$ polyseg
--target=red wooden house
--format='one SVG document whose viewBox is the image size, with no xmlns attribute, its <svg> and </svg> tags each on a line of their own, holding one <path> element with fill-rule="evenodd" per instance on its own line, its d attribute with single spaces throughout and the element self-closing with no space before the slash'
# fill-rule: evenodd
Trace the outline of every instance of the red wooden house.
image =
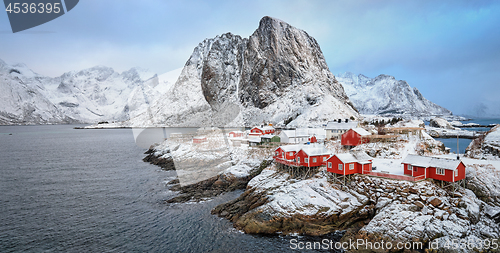
<svg viewBox="0 0 500 253">
<path fill-rule="evenodd" d="M 286 146 L 281 146 L 276 149 L 273 158 L 278 162 L 282 162 L 281 160 L 287 161 L 290 162 L 295 162 L 296 155 L 298 151 L 300 151 L 302 145 L 284 145 Z"/>
<path fill-rule="evenodd" d="M 257 127 L 257 126 L 253 128 L 250 131 L 249 135 L 252 136 L 258 136 L 268 134 L 273 134 L 275 131 L 274 127 L 270 126 L 265 126 Z"/>
<path fill-rule="evenodd" d="M 450 182 L 456 182 L 460 180 L 465 179 L 465 167 L 464 163 L 460 160 L 443 158 L 431 157 L 420 156 L 416 155 L 409 155 L 403 160 L 402 164 L 404 164 L 404 175 L 410 175 L 416 177 L 422 176 L 425 178 L 432 178 L 432 179 Z"/>
<path fill-rule="evenodd" d="M 322 144 L 314 143 L 313 144 L 305 145 L 300 144 L 296 145 L 287 145 L 278 147 L 275 151 L 274 160 L 279 163 L 291 166 L 302 167 L 317 167 L 325 164 L 328 157 L 330 156 L 330 152 Z"/>
<path fill-rule="evenodd" d="M 327 159 L 327 171 L 337 174 L 343 175 L 360 174 L 364 174 L 364 172 L 372 172 L 372 158 L 367 155 L 363 152 L 362 152 L 351 154 L 352 153 L 341 154 L 336 154 Z"/>
<path fill-rule="evenodd" d="M 326 149 L 324 145 L 316 143 L 312 143 L 307 145 L 303 145 L 299 152 L 297 152 L 296 159 L 299 166 L 312 167 L 317 167 L 326 164 L 326 161 L 331 154 L 329 150 Z"/>
<path fill-rule="evenodd" d="M 353 128 L 342 134 L 341 140 L 341 144 L 345 146 L 356 146 L 364 143 L 368 143 L 370 138 L 366 138 L 371 135 L 371 134 L 364 129 L 362 128 Z"/>
</svg>

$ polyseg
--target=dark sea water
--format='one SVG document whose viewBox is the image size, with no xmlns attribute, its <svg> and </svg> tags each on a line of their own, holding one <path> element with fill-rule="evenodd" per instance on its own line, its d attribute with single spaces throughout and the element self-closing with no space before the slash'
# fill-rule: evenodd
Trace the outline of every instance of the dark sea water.
<svg viewBox="0 0 500 253">
<path fill-rule="evenodd" d="M 158 167 L 142 162 L 145 149 L 136 146 L 130 129 L 97 130 L 74 130 L 74 126 L 61 125 L 57 126 L 0 126 L 0 252 L 298 252 L 290 249 L 290 239 L 317 241 L 321 239 L 292 236 L 258 236 L 244 234 L 234 229 L 229 221 L 210 214 L 210 210 L 217 205 L 238 197 L 241 191 L 230 193 L 202 203 L 174 204 L 165 204 L 164 200 L 175 194 L 168 190 L 165 184 L 176 177 L 174 171 L 162 171 Z"/>
</svg>

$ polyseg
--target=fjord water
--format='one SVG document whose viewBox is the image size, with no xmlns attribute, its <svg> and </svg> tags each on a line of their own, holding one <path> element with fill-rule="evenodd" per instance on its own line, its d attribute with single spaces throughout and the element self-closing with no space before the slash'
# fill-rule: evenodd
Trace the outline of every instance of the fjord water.
<svg viewBox="0 0 500 253">
<path fill-rule="evenodd" d="M 244 234 L 234 229 L 229 221 L 210 214 L 210 210 L 217 205 L 238 197 L 241 191 L 230 193 L 202 203 L 168 204 L 163 202 L 175 193 L 169 192 L 166 183 L 175 178 L 175 171 L 162 171 L 158 167 L 142 162 L 145 150 L 135 145 L 131 129 L 76 130 L 70 125 L 52 126 L 0 126 L 0 252 L 283 252 L 290 251 L 290 239 L 298 237 L 274 236 L 269 237 Z"/>
</svg>

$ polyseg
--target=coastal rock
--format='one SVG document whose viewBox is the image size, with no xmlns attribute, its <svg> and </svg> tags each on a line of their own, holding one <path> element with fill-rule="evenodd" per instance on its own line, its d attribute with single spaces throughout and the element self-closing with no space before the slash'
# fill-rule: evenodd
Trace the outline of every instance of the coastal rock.
<svg viewBox="0 0 500 253">
<path fill-rule="evenodd" d="M 354 191 L 345 192 L 337 189 L 323 177 L 313 177 L 309 179 L 297 180 L 292 182 L 287 179 L 291 176 L 286 173 L 278 172 L 273 166 L 262 171 L 260 175 L 251 180 L 244 195 L 237 200 L 216 207 L 212 212 L 233 221 L 236 227 L 248 233 L 261 233 L 268 234 L 280 232 L 285 233 L 301 233 L 311 235 L 323 235 L 341 229 L 349 227 L 368 218 L 373 215 L 375 206 L 369 204 L 369 198 Z M 223 213 L 223 210 L 239 210 L 236 214 L 232 212 Z M 246 203 L 252 203 L 252 207 L 240 208 Z M 255 202 L 254 199 L 262 199 L 263 195 L 267 201 Z"/>
<path fill-rule="evenodd" d="M 448 121 L 442 118 L 436 117 L 434 118 L 432 118 L 429 122 L 429 126 L 434 127 L 448 129 L 455 129 Z"/>
<path fill-rule="evenodd" d="M 149 125 L 188 126 L 214 125 L 219 126 L 235 126 L 259 124 L 264 121 L 283 126 L 319 126 L 334 118 L 358 118 L 359 114 L 350 102 L 341 84 L 338 83 L 328 67 L 317 41 L 305 32 L 275 18 L 265 17 L 261 19 L 258 29 L 247 39 L 228 33 L 205 40 L 198 45 L 187 62 L 171 92 L 155 102 L 151 107 L 152 114 L 142 114 L 127 123 L 132 126 Z"/>
</svg>

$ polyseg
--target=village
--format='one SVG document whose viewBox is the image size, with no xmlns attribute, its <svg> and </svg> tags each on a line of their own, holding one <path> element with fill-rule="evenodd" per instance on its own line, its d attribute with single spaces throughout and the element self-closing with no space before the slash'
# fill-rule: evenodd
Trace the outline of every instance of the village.
<svg viewBox="0 0 500 253">
<path fill-rule="evenodd" d="M 352 175 L 358 174 L 370 176 L 415 182 L 428 179 L 435 182 L 443 187 L 449 187 L 454 190 L 463 183 L 466 175 L 465 166 L 458 156 L 451 158 L 443 155 L 449 153 L 449 149 L 439 145 L 427 134 L 422 126 L 423 122 L 415 121 L 401 122 L 388 127 L 376 127 L 372 125 L 362 125 L 360 122 L 348 119 L 337 119 L 326 124 L 324 128 L 301 128 L 290 130 L 275 128 L 270 124 L 263 124 L 247 130 L 237 130 L 229 131 L 226 135 L 233 150 L 243 146 L 250 148 L 271 150 L 274 163 L 278 169 L 285 171 L 293 177 L 300 175 L 305 178 L 314 174 L 320 169 L 326 169 L 332 179 L 344 186 L 350 182 Z M 372 152 L 374 144 L 382 147 L 393 146 L 399 146 L 398 152 L 392 152 L 385 156 Z M 206 135 L 193 136 L 192 143 L 198 145 L 209 142 Z M 427 141 L 434 143 L 425 147 L 421 144 Z"/>
</svg>

